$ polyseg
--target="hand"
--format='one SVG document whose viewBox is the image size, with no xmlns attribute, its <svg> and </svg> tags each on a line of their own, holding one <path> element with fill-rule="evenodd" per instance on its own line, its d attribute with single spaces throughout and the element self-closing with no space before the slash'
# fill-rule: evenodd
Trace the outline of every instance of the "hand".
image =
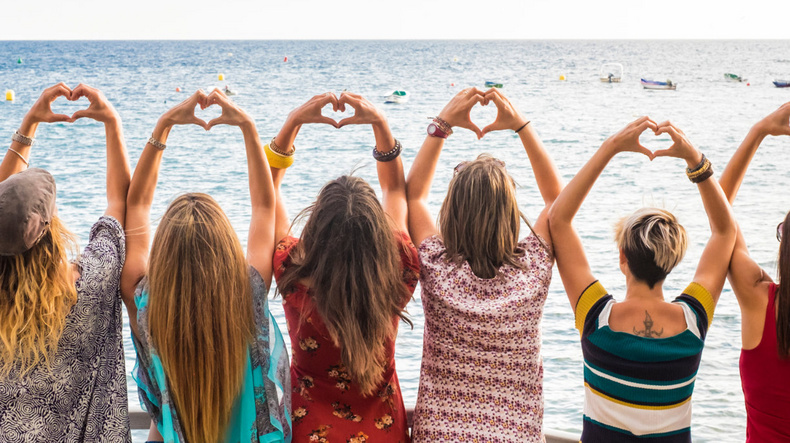
<svg viewBox="0 0 790 443">
<path fill-rule="evenodd" d="M 644 116 L 629 124 L 619 132 L 610 137 L 603 143 L 602 147 L 607 147 L 614 150 L 615 153 L 624 152 L 634 152 L 641 153 L 647 156 L 652 160 L 657 156 L 639 142 L 640 135 L 648 129 L 654 130 L 654 132 L 658 130 L 658 125 L 648 117 Z"/>
<path fill-rule="evenodd" d="M 337 109 L 342 112 L 346 111 L 346 104 L 353 108 L 355 112 L 354 116 L 345 118 L 338 122 L 336 127 L 341 128 L 346 125 L 365 124 L 377 125 L 386 122 L 386 118 L 380 110 L 375 107 L 372 103 L 360 95 L 346 92 L 343 92 L 338 100 Z"/>
<path fill-rule="evenodd" d="M 686 136 L 683 131 L 677 128 L 670 121 L 665 121 L 658 125 L 656 132 L 655 130 L 656 135 L 665 134 L 669 134 L 674 144 L 670 148 L 657 151 L 653 154 L 657 157 L 664 156 L 685 159 L 690 168 L 696 166 L 702 159 L 702 155 L 691 143 Z"/>
<path fill-rule="evenodd" d="M 70 121 L 71 117 L 63 114 L 54 114 L 51 109 L 51 104 L 58 96 L 65 96 L 68 100 L 72 100 L 72 90 L 62 82 L 44 90 L 41 95 L 28 112 L 25 117 L 26 124 L 33 125 L 43 122 L 47 123 L 58 122 L 65 122 Z"/>
<path fill-rule="evenodd" d="M 753 127 L 761 133 L 759 134 L 776 136 L 785 135 L 790 135 L 790 101 L 781 106 L 775 111 L 764 118 Z"/>
<path fill-rule="evenodd" d="M 332 103 L 333 111 L 337 112 L 339 104 L 336 95 L 330 92 L 328 92 L 313 97 L 302 105 L 296 108 L 289 113 L 288 119 L 296 126 L 304 124 L 319 123 L 323 123 L 338 128 L 338 122 L 331 118 L 321 115 L 322 110 L 326 105 Z"/>
<path fill-rule="evenodd" d="M 477 88 L 468 88 L 461 91 L 452 98 L 437 116 L 453 127 L 461 127 L 471 130 L 477 134 L 478 139 L 482 138 L 483 132 L 471 120 L 470 114 L 473 106 L 479 103 L 483 105 L 488 105 L 488 100 L 484 95 L 482 91 Z"/>
<path fill-rule="evenodd" d="M 484 97 L 488 100 L 493 101 L 497 108 L 497 116 L 495 121 L 487 126 L 482 131 L 483 135 L 493 131 L 509 129 L 515 131 L 525 124 L 527 120 L 510 102 L 498 88 L 492 88 L 485 92 Z"/>
<path fill-rule="evenodd" d="M 223 124 L 234 126 L 242 126 L 246 124 L 254 124 L 253 120 L 244 110 L 240 108 L 223 93 L 218 89 L 214 89 L 208 96 L 206 100 L 207 106 L 216 105 L 220 106 L 222 112 L 220 116 L 209 121 L 206 128 L 207 130 L 216 125 Z"/>
<path fill-rule="evenodd" d="M 88 109 L 76 111 L 71 117 L 69 121 L 72 122 L 84 117 L 92 119 L 106 124 L 110 122 L 118 121 L 120 118 L 117 112 L 114 108 L 107 100 L 103 93 L 97 89 L 80 83 L 71 93 L 71 100 L 76 100 L 82 97 L 86 97 L 90 103 Z"/>
<path fill-rule="evenodd" d="M 211 128 L 205 121 L 195 116 L 194 112 L 195 106 L 200 105 L 201 109 L 204 109 L 208 106 L 207 101 L 207 96 L 203 90 L 198 90 L 191 96 L 184 101 L 167 111 L 160 117 L 160 121 L 167 126 L 193 124 L 200 126 L 207 130 Z"/>
</svg>

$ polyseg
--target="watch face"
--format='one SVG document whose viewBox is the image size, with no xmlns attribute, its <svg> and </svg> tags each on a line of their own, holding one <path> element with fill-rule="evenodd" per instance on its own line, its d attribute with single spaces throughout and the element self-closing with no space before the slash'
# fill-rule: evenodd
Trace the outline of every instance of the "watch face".
<svg viewBox="0 0 790 443">
<path fill-rule="evenodd" d="M 429 135 L 434 135 L 436 132 L 438 128 L 436 124 L 432 123 L 428 125 L 427 131 Z"/>
</svg>

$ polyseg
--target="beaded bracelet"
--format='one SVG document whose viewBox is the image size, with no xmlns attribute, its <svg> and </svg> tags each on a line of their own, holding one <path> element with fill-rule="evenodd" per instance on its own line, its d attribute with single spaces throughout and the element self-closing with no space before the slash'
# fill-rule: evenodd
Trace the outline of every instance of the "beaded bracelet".
<svg viewBox="0 0 790 443">
<path fill-rule="evenodd" d="M 383 153 L 379 152 L 374 146 L 373 152 L 373 156 L 376 161 L 383 162 L 388 162 L 393 160 L 400 155 L 402 150 L 402 146 L 400 142 L 395 138 L 395 145 L 390 151 Z"/>
<path fill-rule="evenodd" d="M 712 163 L 706 158 L 704 158 L 703 165 L 700 167 L 695 167 L 691 173 L 687 171 L 687 175 L 691 182 L 697 184 L 703 182 L 712 176 L 714 172 L 713 170 Z"/>
<path fill-rule="evenodd" d="M 276 136 L 271 139 L 271 140 L 269 144 L 270 149 L 274 152 L 281 155 L 282 156 L 289 157 L 294 155 L 296 148 L 294 144 L 291 149 L 290 152 L 283 152 L 276 143 L 275 140 Z"/>
<path fill-rule="evenodd" d="M 445 133 L 449 137 L 453 132 L 452 126 L 444 120 L 439 117 L 433 117 L 432 119 L 434 123 L 438 126 L 441 131 Z"/>
<path fill-rule="evenodd" d="M 693 173 L 701 169 L 702 169 L 705 164 L 707 159 L 703 153 L 702 157 L 700 162 L 693 168 L 687 168 L 687 173 Z"/>
<path fill-rule="evenodd" d="M 14 141 L 26 146 L 31 146 L 34 144 L 35 140 L 34 138 L 28 137 L 22 134 L 17 130 L 11 137 L 12 141 Z"/>
<path fill-rule="evenodd" d="M 269 143 L 264 146 L 264 151 L 268 160 L 269 166 L 279 169 L 286 169 L 292 165 L 294 161 L 293 154 L 289 155 L 284 155 L 275 151 L 270 148 Z"/>
</svg>

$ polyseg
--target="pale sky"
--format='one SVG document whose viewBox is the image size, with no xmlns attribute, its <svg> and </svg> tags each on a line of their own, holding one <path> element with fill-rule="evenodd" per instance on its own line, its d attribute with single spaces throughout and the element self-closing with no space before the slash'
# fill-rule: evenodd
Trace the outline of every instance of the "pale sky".
<svg viewBox="0 0 790 443">
<path fill-rule="evenodd" d="M 414 0 L 392 1 L 361 0 L 25 0 L 2 0 L 0 10 L 0 40 L 117 39 L 673 39 L 790 39 L 790 2 L 783 0 L 651 0 Z"/>
</svg>

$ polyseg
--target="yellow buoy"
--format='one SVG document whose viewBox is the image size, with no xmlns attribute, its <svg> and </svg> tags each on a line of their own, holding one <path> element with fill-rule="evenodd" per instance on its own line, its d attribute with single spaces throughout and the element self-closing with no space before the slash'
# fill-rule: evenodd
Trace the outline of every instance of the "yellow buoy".
<svg viewBox="0 0 790 443">
<path fill-rule="evenodd" d="M 224 81 L 225 79 L 225 77 L 223 73 L 219 73 L 218 76 L 218 81 Z"/>
<path fill-rule="evenodd" d="M 6 101 L 14 101 L 15 99 L 15 95 L 14 91 L 9 89 L 10 90 L 6 90 L 5 95 Z"/>
<path fill-rule="evenodd" d="M 563 75 L 560 75 L 559 80 L 561 81 L 565 81 L 566 79 L 567 78 Z"/>
</svg>

